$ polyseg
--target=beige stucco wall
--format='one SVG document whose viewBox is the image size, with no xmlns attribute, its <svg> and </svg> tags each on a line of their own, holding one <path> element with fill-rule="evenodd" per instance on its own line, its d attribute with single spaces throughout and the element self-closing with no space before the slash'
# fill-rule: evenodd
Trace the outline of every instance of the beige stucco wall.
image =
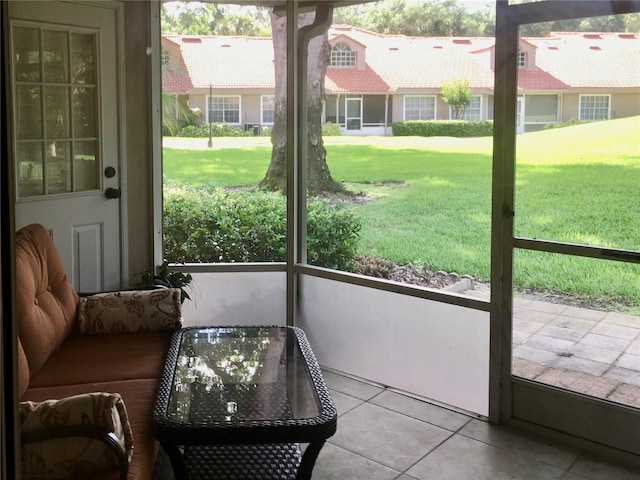
<svg viewBox="0 0 640 480">
<path fill-rule="evenodd" d="M 242 116 L 241 121 L 244 124 L 250 123 L 251 124 L 257 124 L 261 123 L 261 95 L 243 95 L 241 99 L 241 112 Z"/>
<path fill-rule="evenodd" d="M 611 119 L 640 115 L 640 91 L 633 93 L 615 93 L 611 95 Z M 566 122 L 579 119 L 579 93 L 573 94 L 563 94 L 562 109 L 562 121 Z M 589 94 L 607 94 L 610 92 L 602 92 L 589 92 Z"/>
<path fill-rule="evenodd" d="M 611 100 L 611 119 L 640 115 L 640 91 L 633 93 L 621 93 L 613 94 Z"/>
</svg>

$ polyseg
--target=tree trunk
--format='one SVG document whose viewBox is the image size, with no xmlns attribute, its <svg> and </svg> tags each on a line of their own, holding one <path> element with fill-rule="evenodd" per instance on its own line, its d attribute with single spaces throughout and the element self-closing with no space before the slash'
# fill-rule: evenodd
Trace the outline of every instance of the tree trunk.
<svg viewBox="0 0 640 480">
<path fill-rule="evenodd" d="M 326 162 L 326 152 L 322 137 L 322 107 L 324 96 L 324 81 L 327 67 L 330 60 L 331 48 L 326 34 L 314 38 L 309 42 L 307 87 L 308 105 L 307 192 L 313 194 L 324 192 L 345 192 L 344 187 L 332 178 Z M 287 128 L 286 117 L 286 50 L 286 17 L 277 17 L 271 12 L 271 18 L 275 68 L 275 98 L 274 125 L 271 138 L 272 144 L 272 154 L 271 161 L 265 176 L 258 186 L 271 190 L 286 193 L 286 139 Z M 298 28 L 312 24 L 315 17 L 314 13 L 299 14 Z"/>
</svg>

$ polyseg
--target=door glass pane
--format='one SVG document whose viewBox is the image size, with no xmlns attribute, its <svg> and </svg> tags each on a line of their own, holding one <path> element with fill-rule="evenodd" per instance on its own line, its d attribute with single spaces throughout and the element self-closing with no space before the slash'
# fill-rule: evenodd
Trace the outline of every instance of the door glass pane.
<svg viewBox="0 0 640 480">
<path fill-rule="evenodd" d="M 45 87 L 45 125 L 47 138 L 58 138 L 69 137 L 69 104 L 68 93 L 69 91 L 67 87 Z"/>
<path fill-rule="evenodd" d="M 36 195 L 41 195 L 44 193 L 43 174 L 43 168 L 42 145 L 39 141 L 32 143 L 21 143 L 17 145 L 18 173 L 18 193 L 20 197 L 26 197 Z"/>
<path fill-rule="evenodd" d="M 75 191 L 82 191 L 93 190 L 99 188 L 97 156 L 97 141 L 79 141 L 74 143 L 74 161 Z"/>
<path fill-rule="evenodd" d="M 52 83 L 60 83 L 69 81 L 68 63 L 68 37 L 67 33 L 62 31 L 43 30 L 43 52 L 42 57 L 44 68 L 45 81 Z"/>
<path fill-rule="evenodd" d="M 73 83 L 96 84 L 95 69 L 95 35 L 87 34 L 71 33 L 71 57 L 72 79 Z"/>
<path fill-rule="evenodd" d="M 42 138 L 41 112 L 41 91 L 40 87 L 25 86 L 16 86 L 16 117 L 17 136 L 18 140 L 29 139 L 38 139 Z"/>
<path fill-rule="evenodd" d="M 88 87 L 86 88 L 75 88 L 73 92 L 73 107 L 74 129 L 74 136 L 77 138 L 97 137 L 97 118 L 96 120 L 97 108 L 95 94 L 95 88 Z"/>
<path fill-rule="evenodd" d="M 35 28 L 21 27 L 15 27 L 13 30 L 14 60 L 15 79 L 18 81 L 40 81 L 40 43 L 39 30 Z"/>
<path fill-rule="evenodd" d="M 98 189 L 100 185 L 100 169 L 98 137 L 99 128 L 96 59 L 97 35 L 60 30 L 15 26 L 14 31 L 14 69 L 16 73 L 15 98 L 17 153 L 18 191 L 19 197 L 63 193 Z"/>
<path fill-rule="evenodd" d="M 47 193 L 51 194 L 68 192 L 71 191 L 71 184 L 70 177 L 71 173 L 70 156 L 70 142 L 66 141 L 54 141 L 47 144 L 46 154 L 47 170 L 46 174 L 47 180 Z"/>
</svg>

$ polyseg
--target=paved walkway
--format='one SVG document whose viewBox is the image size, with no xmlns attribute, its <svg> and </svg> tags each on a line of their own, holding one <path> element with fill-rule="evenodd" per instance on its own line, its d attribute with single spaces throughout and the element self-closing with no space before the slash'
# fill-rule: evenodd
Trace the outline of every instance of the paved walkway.
<svg viewBox="0 0 640 480">
<path fill-rule="evenodd" d="M 514 375 L 640 408 L 640 317 L 620 313 L 599 311 L 517 297 L 514 301 L 513 336 L 513 365 L 512 370 Z M 489 292 L 478 292 L 476 296 L 486 296 Z M 468 291 L 464 293 L 474 295 L 475 291 Z"/>
</svg>

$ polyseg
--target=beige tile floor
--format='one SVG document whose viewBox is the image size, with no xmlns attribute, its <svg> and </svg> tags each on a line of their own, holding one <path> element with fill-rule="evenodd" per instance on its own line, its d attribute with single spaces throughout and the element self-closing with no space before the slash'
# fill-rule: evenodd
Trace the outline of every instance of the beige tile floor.
<svg viewBox="0 0 640 480">
<path fill-rule="evenodd" d="M 623 480 L 640 479 L 640 468 L 620 463 L 556 442 L 500 426 L 494 426 L 476 418 L 412 398 L 379 386 L 353 379 L 335 372 L 325 371 L 325 378 L 331 392 L 339 414 L 337 433 L 324 445 L 314 469 L 313 480 L 553 480 Z M 173 477 L 167 463 L 160 460 L 154 480 L 169 480 Z"/>
</svg>

